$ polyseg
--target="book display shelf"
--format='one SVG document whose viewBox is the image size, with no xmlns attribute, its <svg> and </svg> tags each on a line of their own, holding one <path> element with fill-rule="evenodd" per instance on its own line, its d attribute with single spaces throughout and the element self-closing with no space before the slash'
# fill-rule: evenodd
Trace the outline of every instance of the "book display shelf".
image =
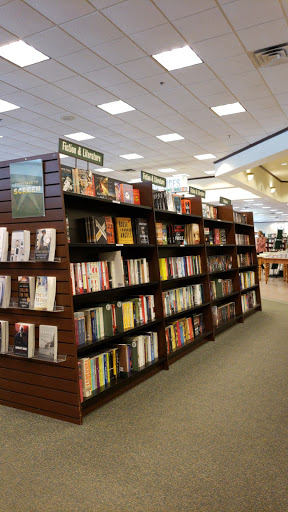
<svg viewBox="0 0 288 512">
<path fill-rule="evenodd" d="M 62 190 L 61 170 L 58 153 L 36 157 L 43 161 L 45 190 L 45 218 L 12 219 L 9 162 L 0 163 L 0 204 L 1 226 L 6 226 L 10 234 L 15 228 L 30 230 L 32 248 L 34 243 L 36 229 L 39 225 L 56 228 L 56 256 L 54 261 L 39 262 L 32 259 L 27 262 L 0 262 L 1 275 L 12 276 L 12 297 L 16 295 L 18 276 L 23 274 L 33 276 L 44 275 L 57 277 L 56 306 L 52 312 L 8 308 L 0 310 L 0 320 L 9 320 L 10 352 L 14 341 L 14 324 L 20 321 L 34 323 L 36 330 L 36 341 L 39 324 L 58 326 L 58 360 L 54 362 L 0 354 L 0 404 L 10 406 L 78 424 L 82 423 L 85 415 L 158 372 L 203 343 L 214 339 L 217 334 L 237 322 L 243 322 L 246 315 L 261 308 L 254 235 L 253 216 L 249 212 L 249 224 L 234 223 L 232 206 L 218 206 L 218 219 L 202 218 L 202 200 L 198 197 L 191 198 L 191 214 L 183 214 L 154 208 L 152 183 L 137 183 L 141 200 L 139 205 L 88 196 Z M 79 358 L 90 358 L 100 351 L 113 350 L 113 346 L 122 343 L 125 336 L 137 336 L 146 331 L 156 332 L 158 337 L 158 355 L 138 371 L 132 371 L 130 375 L 115 379 L 94 391 L 82 401 L 79 389 Z M 144 295 L 154 295 L 155 316 L 152 320 L 123 332 L 110 333 L 88 343 L 77 344 L 74 315 L 86 309 Z M 101 254 L 120 250 L 123 259 L 146 259 L 149 267 L 149 282 L 73 295 L 70 271 L 72 264 L 101 260 Z M 94 216 L 128 217 L 132 219 L 147 219 L 149 239 L 149 244 L 108 244 L 86 243 L 85 219 Z M 184 245 L 179 243 L 162 245 L 157 242 L 156 225 L 160 222 L 171 224 L 199 224 L 199 243 Z M 192 307 L 164 314 L 164 293 L 191 286 L 200 285 L 203 300 Z M 181 346 L 168 350 L 166 328 L 189 317 L 201 317 L 201 328 Z M 182 277 L 162 277 L 159 259 L 184 258 L 197 259 L 198 270 Z M 226 230 L 226 244 L 208 244 L 205 240 L 205 227 L 217 226 Z M 231 302 L 235 303 L 235 315 L 231 319 L 215 324 L 212 308 L 224 306 Z M 211 300 L 211 280 L 232 280 L 232 290 Z M 211 270 L 209 266 L 209 256 L 231 255 L 230 268 Z M 247 311 L 243 311 L 241 298 L 247 291 L 256 291 L 256 302 Z M 255 270 L 255 285 L 240 288 L 240 273 Z M 235 236 L 239 233 L 249 235 L 249 244 L 236 246 Z M 238 255 L 249 253 L 251 257 L 251 264 L 240 267 Z M 66 218 L 68 218 L 70 239 L 68 243 Z"/>
</svg>

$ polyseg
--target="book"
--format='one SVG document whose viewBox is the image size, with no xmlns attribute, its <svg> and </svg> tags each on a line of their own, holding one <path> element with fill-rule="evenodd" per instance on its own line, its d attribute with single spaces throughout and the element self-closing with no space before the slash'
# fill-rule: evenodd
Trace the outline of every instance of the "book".
<svg viewBox="0 0 288 512">
<path fill-rule="evenodd" d="M 90 196 L 95 196 L 94 174 L 89 170 L 77 169 L 77 193 L 82 194 Z"/>
<path fill-rule="evenodd" d="M 62 184 L 62 188 L 64 192 L 74 192 L 74 186 L 72 168 L 64 165 L 61 165 L 61 172 Z"/>
<path fill-rule="evenodd" d="M 34 309 L 35 285 L 35 277 L 31 276 L 18 276 L 18 307 L 25 309 Z"/>
<path fill-rule="evenodd" d="M 191 200 L 189 199 L 181 199 L 181 203 L 182 213 L 185 214 L 191 214 Z"/>
<path fill-rule="evenodd" d="M 199 224 L 193 223 L 192 226 L 192 236 L 193 244 L 200 244 L 200 237 Z"/>
<path fill-rule="evenodd" d="M 96 174 L 94 174 L 95 195 L 95 196 L 104 199 L 109 199 L 109 182 L 108 177 L 104 177 Z"/>
<path fill-rule="evenodd" d="M 138 205 L 142 204 L 140 202 L 140 193 L 139 189 L 137 189 L 133 188 L 133 200 L 134 204 Z"/>
<path fill-rule="evenodd" d="M 106 218 L 103 216 L 98 216 L 91 218 L 94 220 L 95 232 L 95 243 L 102 244 L 106 244 L 108 243 L 107 239 L 106 224 Z"/>
<path fill-rule="evenodd" d="M 34 308 L 36 310 L 42 310 L 53 311 L 54 307 L 56 292 L 56 277 L 52 276 L 37 276 L 36 281 Z"/>
<path fill-rule="evenodd" d="M 21 357 L 31 358 L 34 356 L 35 346 L 35 325 L 28 323 L 15 323 L 14 347 L 14 355 L 23 356 Z"/>
<path fill-rule="evenodd" d="M 174 243 L 177 244 L 183 245 L 184 244 L 185 236 L 184 238 L 185 225 L 174 225 Z"/>
<path fill-rule="evenodd" d="M 9 240 L 9 234 L 6 227 L 1 227 L 0 230 L 0 261 L 7 261 L 8 250 Z"/>
<path fill-rule="evenodd" d="M 0 308 L 8 308 L 10 303 L 11 289 L 11 276 L 0 276 Z"/>
<path fill-rule="evenodd" d="M 107 216 L 105 218 L 106 231 L 107 239 L 107 243 L 110 244 L 115 244 L 115 237 L 114 226 L 112 218 L 113 217 Z"/>
<path fill-rule="evenodd" d="M 39 325 L 39 351 L 38 353 L 41 357 L 57 361 L 58 341 L 58 330 L 57 326 L 45 325 Z"/>
<path fill-rule="evenodd" d="M 149 244 L 148 224 L 146 219 L 138 218 L 136 218 L 135 221 L 136 241 L 137 244 Z"/>
<path fill-rule="evenodd" d="M 50 261 L 54 261 L 55 256 L 56 244 L 56 228 L 38 228 L 36 231 L 35 254 L 35 260 Z"/>
<path fill-rule="evenodd" d="M 130 204 L 134 204 L 133 190 L 133 186 L 128 184 L 121 183 L 120 186 L 120 192 L 121 202 L 129 203 Z"/>
<path fill-rule="evenodd" d="M 173 195 L 174 210 L 178 213 L 181 213 L 182 211 L 181 202 L 181 198 L 178 196 L 177 195 Z"/>
<path fill-rule="evenodd" d="M 124 279 L 124 275 L 123 262 L 121 255 L 121 251 L 111 251 L 113 252 L 101 253 L 99 256 L 102 261 L 107 261 L 109 266 L 108 271 L 108 279 L 109 277 L 109 270 L 110 272 L 111 284 L 111 288 L 125 287 Z"/>
<path fill-rule="evenodd" d="M 120 217 L 116 217 L 115 219 L 116 235 L 116 239 L 118 244 L 134 244 L 133 234 L 132 227 L 131 218 Z"/>
<path fill-rule="evenodd" d="M 20 231 L 13 231 L 11 238 L 11 248 L 10 261 L 29 261 L 30 251 L 30 231 L 26 230 L 22 230 Z"/>
<path fill-rule="evenodd" d="M 0 320 L 0 353 L 3 354 L 7 352 L 8 352 L 9 346 L 9 322 L 4 320 Z"/>
<path fill-rule="evenodd" d="M 10 178 L 11 192 L 12 214 L 12 218 L 41 217 L 45 217 L 44 191 L 43 161 L 37 158 L 36 160 L 30 160 L 13 163 L 10 164 Z"/>
</svg>

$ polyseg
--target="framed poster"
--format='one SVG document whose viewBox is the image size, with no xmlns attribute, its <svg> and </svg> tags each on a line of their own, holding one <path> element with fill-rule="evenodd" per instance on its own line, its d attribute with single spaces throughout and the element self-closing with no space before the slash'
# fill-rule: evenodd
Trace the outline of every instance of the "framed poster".
<svg viewBox="0 0 288 512">
<path fill-rule="evenodd" d="M 11 201 L 12 203 L 12 218 L 41 217 L 45 216 L 44 191 L 43 164 L 42 160 L 37 159 L 35 160 L 24 161 L 10 164 Z"/>
</svg>

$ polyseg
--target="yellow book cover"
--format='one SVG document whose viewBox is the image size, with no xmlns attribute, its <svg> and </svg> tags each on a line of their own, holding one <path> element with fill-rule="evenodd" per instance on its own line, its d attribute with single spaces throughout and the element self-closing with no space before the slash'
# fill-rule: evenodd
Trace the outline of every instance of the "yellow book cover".
<svg viewBox="0 0 288 512">
<path fill-rule="evenodd" d="M 175 350 L 177 348 L 178 342 L 177 335 L 177 331 L 175 326 L 175 322 L 174 324 L 173 322 L 171 332 L 172 345 L 172 349 Z"/>
<path fill-rule="evenodd" d="M 133 305 L 134 307 L 133 302 L 128 303 L 130 304 L 130 321 L 131 329 L 133 329 L 135 327 L 134 322 L 134 318 L 133 307 Z"/>
<path fill-rule="evenodd" d="M 100 387 L 101 387 L 105 385 L 104 368 L 103 354 L 100 354 L 98 358 L 99 360 L 99 379 Z"/>
<path fill-rule="evenodd" d="M 180 293 L 180 289 L 176 289 L 176 299 L 177 311 L 180 311 L 181 309 L 181 304 Z"/>
<path fill-rule="evenodd" d="M 84 396 L 90 396 L 92 391 L 92 386 L 91 371 L 90 360 L 89 358 L 85 358 L 83 362 L 84 364 L 84 372 L 82 373 L 82 377 L 84 381 L 84 387 L 83 385 L 84 391 Z"/>
<path fill-rule="evenodd" d="M 134 244 L 132 227 L 131 218 L 117 217 L 115 219 L 116 235 L 117 243 L 120 244 Z"/>
<path fill-rule="evenodd" d="M 167 273 L 166 262 L 165 258 L 161 258 L 159 259 L 160 271 L 160 277 L 162 281 L 167 280 Z"/>
<path fill-rule="evenodd" d="M 117 376 L 117 371 L 116 354 L 116 350 L 115 348 L 111 350 L 112 354 L 113 362 L 113 373 L 116 378 Z"/>
<path fill-rule="evenodd" d="M 110 354 L 108 353 L 105 354 L 106 358 L 107 372 L 107 382 L 110 383 Z"/>
</svg>

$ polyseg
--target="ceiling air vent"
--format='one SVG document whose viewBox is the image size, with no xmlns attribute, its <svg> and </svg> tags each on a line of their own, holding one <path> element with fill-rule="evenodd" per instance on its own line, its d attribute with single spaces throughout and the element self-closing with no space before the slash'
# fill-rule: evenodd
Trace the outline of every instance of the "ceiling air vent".
<svg viewBox="0 0 288 512">
<path fill-rule="evenodd" d="M 269 47 L 255 51 L 250 54 L 254 62 L 257 67 L 269 67 L 281 64 L 288 63 L 288 42 L 285 43 Z"/>
</svg>

